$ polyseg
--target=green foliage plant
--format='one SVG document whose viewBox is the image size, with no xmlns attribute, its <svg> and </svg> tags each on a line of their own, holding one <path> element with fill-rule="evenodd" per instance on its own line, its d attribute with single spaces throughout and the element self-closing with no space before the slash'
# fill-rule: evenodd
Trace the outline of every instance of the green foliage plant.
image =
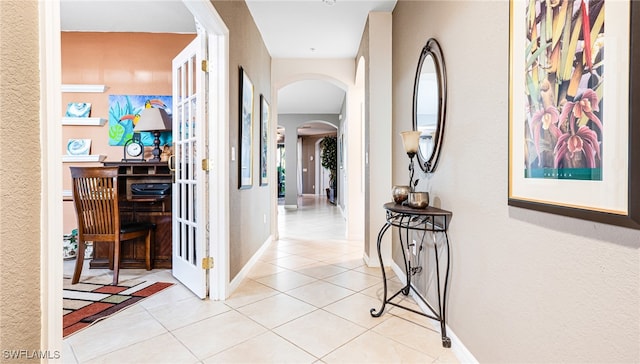
<svg viewBox="0 0 640 364">
<path fill-rule="evenodd" d="M 336 177 L 337 173 L 337 137 L 332 136 L 328 136 L 323 139 L 320 143 L 321 151 L 321 165 L 325 168 L 329 170 L 330 174 L 330 184 L 332 188 L 335 188 Z"/>
</svg>

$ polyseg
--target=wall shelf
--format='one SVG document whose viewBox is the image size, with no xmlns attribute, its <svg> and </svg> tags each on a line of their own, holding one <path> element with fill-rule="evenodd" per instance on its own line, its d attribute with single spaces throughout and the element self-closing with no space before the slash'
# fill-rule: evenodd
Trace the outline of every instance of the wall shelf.
<svg viewBox="0 0 640 364">
<path fill-rule="evenodd" d="M 101 162 L 105 160 L 106 159 L 106 155 L 63 155 L 62 157 L 62 161 L 65 162 Z"/>
<path fill-rule="evenodd" d="M 97 126 L 103 126 L 106 122 L 106 118 L 92 117 L 62 117 L 62 125 L 76 125 Z"/>
<path fill-rule="evenodd" d="M 102 93 L 106 91 L 107 85 L 99 85 L 77 84 L 61 84 L 61 91 L 64 92 L 90 93 Z"/>
</svg>

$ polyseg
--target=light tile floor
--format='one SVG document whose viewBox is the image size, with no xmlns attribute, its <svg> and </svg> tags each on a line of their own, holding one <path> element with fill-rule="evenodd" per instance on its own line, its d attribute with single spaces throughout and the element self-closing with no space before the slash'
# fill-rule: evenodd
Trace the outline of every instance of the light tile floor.
<svg viewBox="0 0 640 364">
<path fill-rule="evenodd" d="M 367 267 L 362 260 L 363 242 L 344 240 L 345 222 L 337 208 L 328 204 L 324 198 L 303 197 L 297 210 L 289 210 L 279 207 L 280 240 L 272 242 L 237 290 L 225 301 L 200 300 L 174 279 L 169 270 L 121 270 L 121 280 L 136 278 L 155 281 L 171 281 L 177 284 L 64 340 L 63 363 L 400 363 L 458 363 L 451 350 L 442 347 L 439 333 L 431 320 L 388 305 L 385 314 L 378 318 L 370 317 L 370 308 L 380 309 L 382 290 L 380 269 Z M 84 269 L 82 279 L 110 277 L 110 271 Z M 402 285 L 397 278 L 390 278 L 388 282 L 394 292 Z M 72 262 L 65 262 L 65 272 L 68 276 L 74 268 Z M 415 305 L 411 298 L 405 298 L 407 305 Z M 396 276 L 389 270 L 387 276 Z"/>
</svg>

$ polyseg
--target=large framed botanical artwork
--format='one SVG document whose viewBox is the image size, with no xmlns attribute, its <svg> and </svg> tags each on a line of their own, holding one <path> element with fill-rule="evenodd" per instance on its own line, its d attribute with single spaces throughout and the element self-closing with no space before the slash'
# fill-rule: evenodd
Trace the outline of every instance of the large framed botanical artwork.
<svg viewBox="0 0 640 364">
<path fill-rule="evenodd" d="M 239 171 L 239 189 L 246 189 L 252 187 L 252 156 L 253 152 L 252 147 L 253 140 L 252 136 L 253 126 L 253 84 L 242 67 L 240 67 L 239 78 L 239 113 L 240 117 L 239 124 L 239 142 L 240 146 Z"/>
<path fill-rule="evenodd" d="M 510 0 L 509 134 L 509 172 L 508 205 L 640 229 L 640 43 L 640 2 L 625 0 Z"/>
</svg>

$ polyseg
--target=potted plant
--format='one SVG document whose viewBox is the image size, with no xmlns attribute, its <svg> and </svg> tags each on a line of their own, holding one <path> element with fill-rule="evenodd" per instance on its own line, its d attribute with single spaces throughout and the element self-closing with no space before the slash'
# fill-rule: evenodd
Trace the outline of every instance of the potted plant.
<svg viewBox="0 0 640 364">
<path fill-rule="evenodd" d="M 72 259 L 76 258 L 76 256 L 78 249 L 78 243 L 77 238 L 78 232 L 76 228 L 69 234 L 64 234 L 63 239 L 63 257 L 65 260 Z"/>
<path fill-rule="evenodd" d="M 327 196 L 330 203 L 335 204 L 335 200 L 337 196 L 337 178 L 337 137 L 333 136 L 327 136 L 320 142 L 321 152 L 321 166 L 328 169 L 330 174 L 329 176 L 330 186 L 327 190 Z"/>
</svg>

